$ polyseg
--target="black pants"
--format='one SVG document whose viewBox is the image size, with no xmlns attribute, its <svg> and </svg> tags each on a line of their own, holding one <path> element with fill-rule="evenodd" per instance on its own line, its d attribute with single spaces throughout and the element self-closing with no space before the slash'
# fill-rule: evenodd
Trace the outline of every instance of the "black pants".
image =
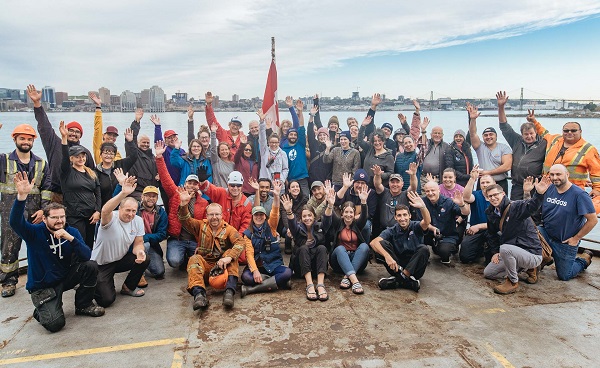
<svg viewBox="0 0 600 368">
<path fill-rule="evenodd" d="M 431 231 L 428 231 L 424 236 L 424 244 L 432 246 L 433 253 L 441 257 L 441 261 L 447 262 L 452 254 L 457 252 L 457 248 L 454 242 L 449 242 L 444 238 L 436 239 Z"/>
<path fill-rule="evenodd" d="M 475 262 L 480 258 L 485 255 L 486 261 L 486 265 L 491 260 L 491 256 L 485 246 L 487 239 L 487 230 L 483 230 L 476 233 L 472 235 L 465 235 L 460 246 L 459 257 L 462 263 L 471 263 Z"/>
<path fill-rule="evenodd" d="M 124 283 L 127 288 L 132 291 L 136 289 L 139 282 L 150 262 L 149 256 L 143 263 L 139 264 L 135 262 L 136 257 L 133 253 L 129 252 L 120 260 L 107 264 L 98 266 L 98 280 L 96 290 L 94 297 L 98 305 L 105 307 L 109 306 L 116 300 L 116 292 L 114 282 L 114 277 L 115 273 L 130 271 Z"/>
<path fill-rule="evenodd" d="M 90 224 L 89 217 L 77 217 L 69 216 L 67 219 L 68 225 L 75 227 L 79 231 L 83 238 L 85 243 L 92 249 L 93 248 L 96 229 L 96 224 Z"/>
<path fill-rule="evenodd" d="M 299 246 L 301 247 L 296 248 L 294 253 L 290 260 L 290 266 L 296 275 L 303 278 L 305 274 L 311 272 L 315 274 L 323 273 L 327 272 L 328 266 L 328 259 L 327 250 L 324 245 L 318 245 L 311 248 L 305 245 Z"/>
<path fill-rule="evenodd" d="M 72 289 L 79 284 L 75 294 L 75 307 L 79 309 L 86 308 L 92 304 L 95 290 L 98 272 L 98 265 L 93 261 L 87 261 L 85 262 L 77 263 L 71 266 L 68 273 L 63 281 L 56 286 L 51 288 L 36 290 L 31 292 L 32 301 L 35 307 L 33 315 L 35 319 L 41 323 L 44 328 L 51 332 L 56 332 L 63 328 L 65 324 L 65 318 L 62 306 L 62 292 Z"/>
<path fill-rule="evenodd" d="M 408 270 L 415 279 L 419 279 L 423 276 L 428 263 L 428 261 L 430 254 L 428 247 L 420 244 L 414 252 L 403 251 L 400 255 L 398 250 L 393 244 L 383 239 L 380 244 L 396 262 L 399 265 Z M 401 275 L 393 270 L 384 262 L 386 269 L 391 276 L 401 277 Z"/>
</svg>

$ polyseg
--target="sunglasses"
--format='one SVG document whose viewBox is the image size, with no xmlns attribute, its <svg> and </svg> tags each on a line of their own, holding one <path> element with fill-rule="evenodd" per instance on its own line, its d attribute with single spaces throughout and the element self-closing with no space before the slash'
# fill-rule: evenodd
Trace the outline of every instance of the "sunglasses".
<svg viewBox="0 0 600 368">
<path fill-rule="evenodd" d="M 575 133 L 579 131 L 579 129 L 563 129 L 563 133 Z"/>
<path fill-rule="evenodd" d="M 252 149 L 248 148 L 244 149 L 244 152 L 252 152 Z"/>
<path fill-rule="evenodd" d="M 233 188 L 242 187 L 242 184 L 227 184 L 231 187 L 235 187 Z"/>
</svg>

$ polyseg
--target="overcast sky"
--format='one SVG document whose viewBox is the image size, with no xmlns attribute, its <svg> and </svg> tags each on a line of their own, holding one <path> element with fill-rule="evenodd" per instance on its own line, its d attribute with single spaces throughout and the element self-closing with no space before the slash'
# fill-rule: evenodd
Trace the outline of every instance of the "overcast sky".
<svg viewBox="0 0 600 368">
<path fill-rule="evenodd" d="M 196 98 L 208 90 L 228 101 L 234 93 L 246 98 L 263 95 L 270 59 L 270 37 L 275 35 L 279 81 L 278 97 L 319 94 L 348 98 L 357 87 L 361 96 L 379 92 L 394 98 L 398 96 L 428 98 L 431 90 L 435 97 L 493 97 L 496 90 L 503 89 L 516 99 L 522 86 L 527 98 L 600 99 L 599 70 L 600 1 L 590 0 L 423 1 L 260 1 L 112 1 L 29 1 L 3 0 L 0 15 L 0 87 L 24 89 L 29 82 L 39 88 L 49 85 L 73 95 L 106 86 L 115 95 L 127 89 L 137 92 L 153 85 L 161 86 L 169 97 L 178 90 Z"/>
</svg>

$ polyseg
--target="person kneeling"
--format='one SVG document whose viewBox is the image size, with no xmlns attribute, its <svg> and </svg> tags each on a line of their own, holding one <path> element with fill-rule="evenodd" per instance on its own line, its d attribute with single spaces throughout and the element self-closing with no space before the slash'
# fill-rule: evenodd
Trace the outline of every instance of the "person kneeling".
<svg viewBox="0 0 600 368">
<path fill-rule="evenodd" d="M 227 272 L 222 274 L 229 275 L 220 289 L 224 288 L 223 305 L 227 308 L 232 308 L 234 304 L 234 296 L 238 278 L 239 269 L 238 260 L 239 256 L 244 250 L 244 240 L 235 228 L 223 221 L 223 210 L 220 204 L 212 203 L 206 207 L 206 215 L 207 219 L 199 220 L 192 218 L 189 212 L 188 205 L 192 197 L 184 188 L 178 188 L 180 203 L 178 213 L 178 217 L 182 225 L 188 232 L 196 237 L 198 244 L 194 255 L 190 257 L 187 267 L 188 277 L 188 292 L 194 297 L 193 310 L 205 309 L 209 304 L 206 294 L 206 282 L 209 278 L 211 272 L 215 267 Z"/>
<path fill-rule="evenodd" d="M 533 273 L 530 277 L 537 279 L 537 269 L 542 261 L 542 248 L 536 227 L 530 216 L 537 213 L 542 203 L 543 195 L 551 184 L 550 179 L 546 175 L 539 182 L 536 178 L 535 187 L 536 191 L 531 199 L 525 200 L 510 201 L 506 196 L 501 186 L 497 184 L 492 185 L 486 188 L 486 194 L 491 205 L 486 209 L 488 238 L 493 255 L 491 261 L 484 270 L 484 277 L 491 279 L 505 279 L 504 283 L 494 287 L 494 292 L 500 294 L 507 294 L 514 293 L 518 288 L 518 272 L 521 268 Z"/>
<path fill-rule="evenodd" d="M 144 296 L 144 290 L 137 288 L 140 280 L 149 264 L 150 260 L 146 256 L 143 238 L 145 234 L 143 221 L 141 217 L 136 215 L 138 208 L 138 201 L 132 197 L 128 197 L 135 189 L 137 185 L 135 177 L 127 177 L 122 184 L 122 191 L 110 200 L 102 207 L 101 220 L 91 257 L 99 266 L 98 281 L 95 294 L 95 300 L 100 306 L 109 307 L 116 299 L 116 292 L 114 282 L 115 273 L 130 271 L 125 280 L 120 292 L 121 294 L 136 297 Z M 119 210 L 113 210 L 119 205 Z"/>
<path fill-rule="evenodd" d="M 330 257 L 330 262 L 333 269 L 337 272 L 343 271 L 344 275 L 340 284 L 340 288 L 345 289 L 352 288 L 353 294 L 363 294 L 364 290 L 356 275 L 357 272 L 361 272 L 366 268 L 369 256 L 369 248 L 363 236 L 361 231 L 365 226 L 367 222 L 367 201 L 370 191 L 365 186 L 357 191 L 359 197 L 361 202 L 361 211 L 358 219 L 355 218 L 355 206 L 353 202 L 347 201 L 342 206 L 342 218 L 338 217 L 333 211 L 333 207 L 336 199 L 336 192 L 332 187 L 327 194 L 327 206 L 323 216 L 323 232 L 326 233 L 331 228 L 333 229 L 334 237 L 333 243 L 335 247 Z"/>
<path fill-rule="evenodd" d="M 15 186 L 18 193 L 10 214 L 9 224 L 15 232 L 26 242 L 29 267 L 26 288 L 30 293 L 35 309 L 33 315 L 49 332 L 57 332 L 65 326 L 65 318 L 62 306 L 62 295 L 64 291 L 72 289 L 79 284 L 75 294 L 75 314 L 80 315 L 86 315 L 96 317 L 102 316 L 105 312 L 103 308 L 94 304 L 93 298 L 98 270 L 98 266 L 94 261 L 90 261 L 91 249 L 85 244 L 81 235 L 77 229 L 66 224 L 65 206 L 57 203 L 50 203 L 43 210 L 42 224 L 32 224 L 26 221 L 24 215 L 26 200 L 34 185 L 27 179 L 27 173 L 17 173 L 14 179 Z"/>
<path fill-rule="evenodd" d="M 411 221 L 410 208 L 404 205 L 395 206 L 395 214 L 396 224 L 383 231 L 380 236 L 371 241 L 371 248 L 385 259 L 385 266 L 391 277 L 379 279 L 378 286 L 382 289 L 406 288 L 418 292 L 420 288 L 420 280 L 424 274 L 430 254 L 427 246 L 423 244 L 423 237 L 425 230 L 429 227 L 431 220 L 430 214 L 422 198 L 415 192 L 409 192 L 408 195 L 411 206 L 420 210 L 423 221 Z"/>
<path fill-rule="evenodd" d="M 248 263 L 242 274 L 241 298 L 245 297 L 247 294 L 272 291 L 283 288 L 290 288 L 290 283 L 292 272 L 290 268 L 285 266 L 283 260 L 276 230 L 279 220 L 280 193 L 282 184 L 279 180 L 274 182 L 274 198 L 267 224 L 267 214 L 265 208 L 261 206 L 255 206 L 252 210 L 252 219 L 249 227 L 243 234 L 246 244 L 245 250 Z"/>
</svg>

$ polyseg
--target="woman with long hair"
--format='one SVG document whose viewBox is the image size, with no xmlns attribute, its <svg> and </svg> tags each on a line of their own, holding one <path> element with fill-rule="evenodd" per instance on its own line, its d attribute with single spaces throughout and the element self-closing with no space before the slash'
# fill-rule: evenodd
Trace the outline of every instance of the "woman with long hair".
<svg viewBox="0 0 600 368">
<path fill-rule="evenodd" d="M 199 171 L 206 174 L 206 180 L 212 183 L 212 166 L 204 151 L 201 141 L 198 139 L 192 139 L 190 140 L 187 153 L 183 156 L 181 156 L 180 149 L 183 142 L 177 138 L 175 143 L 175 147 L 172 151 L 170 157 L 170 162 L 172 166 L 180 170 L 180 181 L 176 184 L 183 187 L 188 176 L 192 174 L 197 176 Z"/>
<path fill-rule="evenodd" d="M 252 219 L 249 227 L 242 234 L 246 241 L 245 252 L 248 265 L 244 270 L 241 277 L 243 284 L 241 291 L 242 298 L 251 293 L 266 292 L 289 287 L 292 274 L 292 270 L 284 265 L 278 238 L 277 227 L 279 220 L 280 191 L 283 185 L 280 181 L 276 181 L 273 186 L 274 198 L 269 216 L 263 206 L 255 206 L 252 210 Z"/>
<path fill-rule="evenodd" d="M 369 256 L 369 247 L 361 233 L 367 221 L 367 200 L 370 190 L 364 188 L 358 192 L 361 203 L 361 211 L 358 219 L 355 218 L 355 206 L 353 202 L 345 202 L 342 206 L 342 214 L 341 218 L 333 212 L 333 208 L 336 198 L 336 194 L 334 189 L 330 189 L 327 195 L 327 206 L 322 219 L 322 229 L 325 234 L 331 228 L 335 237 L 333 243 L 334 249 L 330 256 L 330 263 L 335 272 L 343 272 L 344 276 L 341 281 L 340 288 L 345 289 L 352 289 L 353 294 L 363 294 L 364 290 L 356 275 L 366 268 Z"/>
<path fill-rule="evenodd" d="M 61 164 L 61 175 L 60 179 L 63 196 L 63 203 L 66 207 L 67 222 L 72 226 L 78 229 L 87 245 L 91 248 L 93 248 L 96 223 L 100 220 L 101 202 L 101 196 L 100 183 L 96 174 L 93 170 L 86 166 L 86 152 L 85 148 L 79 145 L 74 145 L 69 147 L 67 142 L 68 132 L 63 120 L 61 121 L 59 128 L 61 135 L 62 150 L 63 156 Z"/>
<path fill-rule="evenodd" d="M 234 162 L 232 159 L 231 148 L 227 142 L 223 142 L 217 143 L 216 133 L 218 129 L 218 125 L 214 124 L 211 127 L 211 154 L 210 159 L 212 164 L 213 184 L 220 187 L 227 188 L 229 174 L 234 170 Z"/>
<path fill-rule="evenodd" d="M 308 197 L 304 196 L 301 190 L 299 182 L 293 179 L 288 185 L 287 193 L 292 202 L 292 211 L 298 218 L 301 214 L 302 208 L 306 205 L 308 201 Z M 292 243 L 293 237 L 289 227 L 289 223 L 286 216 L 283 208 L 281 208 L 282 213 L 281 214 L 281 232 L 285 237 L 285 254 L 292 254 Z"/>
<path fill-rule="evenodd" d="M 285 211 L 286 217 L 289 223 L 291 233 L 296 243 L 296 248 L 294 253 L 290 259 L 290 267 L 296 275 L 304 277 L 306 284 L 306 296 L 308 300 L 313 301 L 319 300 L 324 301 L 330 299 L 324 284 L 325 274 L 328 268 L 327 249 L 325 245 L 325 237 L 319 226 L 315 221 L 315 213 L 313 209 L 306 206 L 303 207 L 298 221 L 292 210 L 292 201 L 287 194 L 281 197 L 281 203 Z M 317 277 L 317 283 L 316 288 L 313 282 L 313 272 Z"/>
<path fill-rule="evenodd" d="M 250 184 L 249 178 L 258 179 L 260 164 L 255 158 L 256 156 L 254 146 L 248 141 L 246 136 L 240 138 L 241 144 L 234 157 L 234 170 L 240 172 L 244 178 L 244 182 L 242 186 L 242 192 L 248 197 L 256 193 L 255 189 Z"/>
</svg>

